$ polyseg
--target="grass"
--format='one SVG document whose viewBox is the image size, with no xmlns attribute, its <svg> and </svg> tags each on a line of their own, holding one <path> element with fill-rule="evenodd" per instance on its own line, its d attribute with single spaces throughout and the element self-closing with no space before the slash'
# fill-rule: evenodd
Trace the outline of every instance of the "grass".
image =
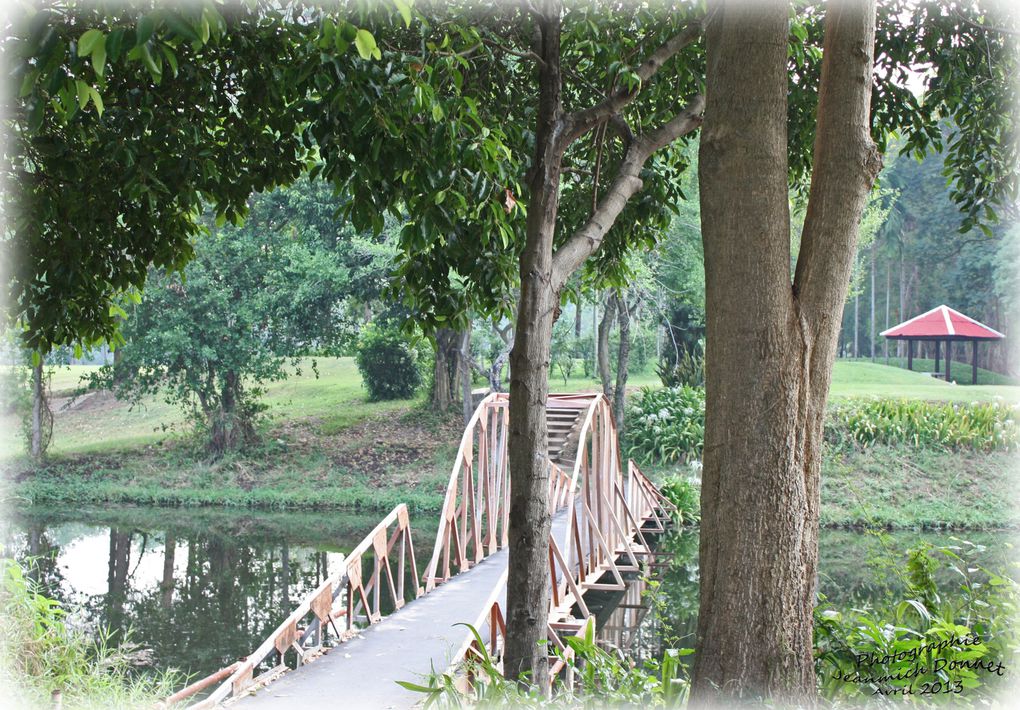
<svg viewBox="0 0 1020 710">
<path fill-rule="evenodd" d="M 49 451 L 52 455 L 99 454 L 128 450 L 147 445 L 163 445 L 180 437 L 189 430 L 189 425 L 180 411 L 159 399 L 149 398 L 134 406 L 111 401 L 101 396 L 83 400 L 73 409 L 61 410 L 83 377 L 96 370 L 96 366 L 63 366 L 55 368 L 51 387 L 55 417 L 53 438 Z M 409 407 L 410 401 L 370 402 L 352 358 L 322 358 L 317 361 L 318 379 L 307 360 L 302 362 L 299 374 L 293 372 L 287 380 L 266 384 L 265 403 L 269 405 L 269 418 L 276 422 L 310 418 L 323 433 L 337 433 L 364 420 Z M 0 454 L 8 458 L 20 452 L 19 425 L 13 415 L 6 415 L 0 435 Z"/>
<path fill-rule="evenodd" d="M 1011 402 L 1020 401 L 1020 386 L 1002 383 L 991 385 L 950 384 L 918 371 L 911 371 L 897 367 L 863 361 L 840 360 L 835 363 L 829 398 L 864 397 L 921 399 L 925 400 L 962 402 L 987 401 L 1000 397 Z M 925 361 L 915 360 L 915 367 Z M 969 382 L 970 371 L 968 366 L 966 374 Z M 989 380 L 996 373 L 987 373 Z M 933 361 L 926 361 L 930 363 L 929 372 L 933 366 Z"/>
<path fill-rule="evenodd" d="M 869 527 L 937 529 L 948 528 L 986 529 L 1017 526 L 1020 522 L 1017 507 L 1007 491 L 1015 491 L 1020 483 L 1020 469 L 1015 452 L 976 453 L 971 451 L 934 451 L 909 447 L 877 445 L 843 452 L 830 447 L 823 457 L 821 524 L 835 527 Z"/>
<path fill-rule="evenodd" d="M 266 388 L 271 420 L 265 425 L 263 441 L 255 450 L 210 462 L 190 438 L 181 413 L 156 400 L 134 409 L 108 398 L 82 402 L 75 410 L 57 412 L 50 460 L 41 469 L 29 465 L 20 452 L 17 422 L 8 414 L 0 438 L 10 482 L 4 495 L 29 502 L 74 505 L 107 502 L 196 506 L 205 505 L 250 506 L 275 509 L 346 507 L 381 510 L 403 501 L 420 511 L 440 508 L 462 428 L 457 411 L 445 419 L 428 413 L 422 399 L 369 403 L 352 358 L 320 359 L 317 379 L 306 361 L 300 374 Z M 992 527 L 1018 522 L 1003 493 L 1018 483 L 1011 454 L 973 455 L 877 448 L 826 456 L 823 524 L 858 525 L 872 518 L 878 525 Z M 868 362 L 839 361 L 833 373 L 833 398 L 869 396 L 955 401 L 987 400 L 998 396 L 1020 402 L 1020 387 L 1005 384 L 977 386 L 951 385 L 918 373 Z M 78 377 L 94 367 L 57 367 L 52 388 L 56 397 L 67 396 L 77 385 Z M 600 384 L 578 372 L 565 383 L 558 377 L 550 378 L 551 391 L 598 391 Z M 659 385 L 650 365 L 647 371 L 630 376 L 631 388 Z M 868 513 L 854 496 L 853 485 L 871 507 Z M 672 467 L 663 467 L 653 472 L 664 476 Z"/>
</svg>

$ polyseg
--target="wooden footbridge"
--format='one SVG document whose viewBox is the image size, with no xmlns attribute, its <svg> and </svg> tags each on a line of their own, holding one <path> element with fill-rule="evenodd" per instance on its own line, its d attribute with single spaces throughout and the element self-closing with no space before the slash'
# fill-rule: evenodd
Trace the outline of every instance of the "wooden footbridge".
<svg viewBox="0 0 1020 710">
<path fill-rule="evenodd" d="M 431 558 L 419 576 L 407 507 L 401 503 L 345 558 L 340 568 L 304 599 L 267 639 L 245 659 L 192 687 L 206 689 L 220 682 L 210 695 L 191 708 L 209 708 L 221 704 L 238 704 L 245 708 L 307 706 L 339 701 L 349 708 L 410 708 L 422 697 L 396 684 L 398 680 L 417 682 L 432 671 L 445 672 L 478 648 L 465 622 L 476 627 L 494 659 L 500 656 L 505 625 L 509 497 L 508 442 L 508 395 L 494 392 L 480 403 L 464 432 L 448 487 Z M 632 462 L 623 470 L 610 405 L 602 394 L 550 395 L 547 406 L 550 465 L 549 498 L 553 522 L 549 543 L 550 601 L 548 644 L 562 652 L 549 658 L 553 674 L 571 670 L 563 659 L 571 657 L 563 636 L 580 633 L 593 619 L 584 598 L 591 591 L 625 590 L 624 573 L 638 571 L 641 559 L 651 555 L 647 533 L 663 530 L 672 506 Z M 179 701 L 189 688 L 171 699 Z"/>
</svg>

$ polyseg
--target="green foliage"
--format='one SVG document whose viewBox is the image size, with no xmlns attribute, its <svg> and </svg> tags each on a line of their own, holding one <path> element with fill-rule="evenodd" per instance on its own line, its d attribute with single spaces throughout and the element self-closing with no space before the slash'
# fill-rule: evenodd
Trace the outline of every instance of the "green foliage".
<svg viewBox="0 0 1020 710">
<path fill-rule="evenodd" d="M 916 447 L 989 451 L 999 449 L 1012 450 L 1020 446 L 1020 406 L 997 402 L 962 404 L 887 399 L 883 400 L 847 400 L 834 405 L 830 410 L 826 426 L 826 439 L 838 445 L 904 444 Z"/>
<path fill-rule="evenodd" d="M 20 366 L 11 366 L 0 372 L 0 402 L 4 408 L 18 420 L 20 438 L 27 452 L 31 453 L 32 432 L 33 428 L 34 386 L 34 367 Z M 45 456 L 47 450 L 52 440 L 53 426 L 53 414 L 50 404 L 50 388 L 54 369 L 44 365 L 41 370 L 43 396 L 41 403 L 41 456 Z"/>
<path fill-rule="evenodd" d="M 23 342 L 41 353 L 63 343 L 91 344 L 116 337 L 123 296 L 143 288 L 150 266 L 179 271 L 193 255 L 192 241 L 202 230 L 202 211 L 211 204 L 219 224 L 239 222 L 247 212 L 250 194 L 295 181 L 314 154 L 302 136 L 304 100 L 318 81 L 378 58 L 374 35 L 349 21 L 362 9 L 357 3 L 330 10 L 256 0 L 241 4 L 218 0 L 174 6 L 145 0 L 135 3 L 64 2 L 42 7 L 28 2 L 12 9 L 3 42 L 3 55 L 11 58 L 12 101 L 7 117 L 10 139 L 0 177 L 12 236 L 0 244 L 10 270 L 6 315 L 24 325 Z M 342 38 L 357 35 L 356 47 Z"/>
<path fill-rule="evenodd" d="M 1020 652 L 1020 636 L 1014 626 L 1020 589 L 1014 579 L 977 567 L 966 558 L 976 547 L 960 540 L 956 545 L 910 550 L 906 578 L 909 597 L 883 607 L 837 610 L 823 599 L 815 611 L 816 670 L 823 695 L 830 699 L 852 701 L 882 692 L 891 695 L 906 694 L 923 706 L 946 702 L 956 707 L 986 705 L 1003 687 L 1003 675 L 1014 667 Z M 960 593 L 951 600 L 939 600 L 933 576 L 943 564 L 960 578 Z"/>
<path fill-rule="evenodd" d="M 662 494 L 676 506 L 680 517 L 678 523 L 683 524 L 697 524 L 700 519 L 700 485 L 692 479 L 675 475 L 671 475 L 662 481 L 659 487 Z"/>
<path fill-rule="evenodd" d="M 421 372 L 418 366 L 418 354 L 416 349 L 411 346 L 406 337 L 394 328 L 372 324 L 364 329 L 358 342 L 357 353 L 357 364 L 371 401 L 406 399 L 412 396 L 422 382 Z"/>
<path fill-rule="evenodd" d="M 350 318 L 345 314 L 344 297 L 348 295 L 349 271 L 336 249 L 336 226 L 330 221 L 315 222 L 304 210 L 304 192 L 297 187 L 260 196 L 252 203 L 250 217 L 242 228 L 224 227 L 197 243 L 195 258 L 182 273 L 153 273 L 143 300 L 133 309 L 124 330 L 128 343 L 113 366 L 105 368 L 95 379 L 136 403 L 148 396 L 162 394 L 168 403 L 186 410 L 205 437 L 213 454 L 253 442 L 256 421 L 266 407 L 260 400 L 265 383 L 286 378 L 288 360 L 297 368 L 297 356 L 311 352 L 334 353 L 352 337 Z"/>
<path fill-rule="evenodd" d="M 432 673 L 421 683 L 397 681 L 401 686 L 424 695 L 424 708 L 439 708 L 473 706 L 487 707 L 586 708 L 622 705 L 628 707 L 675 707 L 686 702 L 689 686 L 685 678 L 686 666 L 680 658 L 694 652 L 689 649 L 666 649 L 662 659 L 649 661 L 639 667 L 620 651 L 607 651 L 596 644 L 593 623 L 586 626 L 583 636 L 564 636 L 563 640 L 571 654 L 556 649 L 552 652 L 565 666 L 554 685 L 552 697 L 547 698 L 537 687 L 506 680 L 477 630 L 465 623 L 476 640 L 476 652 L 469 655 L 462 670 L 473 680 L 466 691 L 460 687 L 453 673 Z M 574 676 L 574 688 L 568 687 L 562 680 L 569 673 Z"/>
<path fill-rule="evenodd" d="M 656 368 L 656 372 L 665 388 L 685 387 L 703 387 L 705 382 L 705 370 L 704 339 L 699 339 L 695 348 L 683 348 L 679 357 L 662 359 Z"/>
<path fill-rule="evenodd" d="M 145 654 L 127 639 L 113 647 L 103 631 L 94 642 L 84 630 L 77 629 L 66 623 L 67 612 L 59 603 L 41 594 L 29 571 L 10 558 L 2 560 L 2 586 L 0 590 L 0 606 L 4 621 L 0 635 L 0 669 L 6 702 L 16 706 L 47 707 L 51 705 L 51 691 L 61 690 L 64 708 L 140 707 L 152 706 L 169 695 L 182 678 L 174 671 L 138 674 L 135 667 L 145 659 Z"/>
<path fill-rule="evenodd" d="M 632 399 L 627 416 L 626 445 L 629 449 L 628 455 L 640 462 L 676 462 L 700 458 L 704 440 L 705 414 L 705 397 L 703 388 L 681 386 L 661 389 L 642 388 L 638 395 Z"/>
</svg>

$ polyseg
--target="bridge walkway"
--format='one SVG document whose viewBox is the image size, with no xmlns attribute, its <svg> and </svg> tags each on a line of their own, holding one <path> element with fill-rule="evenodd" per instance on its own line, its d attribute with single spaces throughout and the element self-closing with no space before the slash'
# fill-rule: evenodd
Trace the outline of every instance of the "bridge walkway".
<svg viewBox="0 0 1020 710">
<path fill-rule="evenodd" d="M 457 575 L 428 594 L 388 616 L 386 622 L 366 627 L 356 636 L 303 666 L 299 672 L 288 672 L 252 695 L 245 696 L 231 704 L 245 710 L 266 708 L 321 707 L 340 701 L 343 708 L 388 710 L 410 708 L 423 699 L 422 694 L 403 688 L 396 681 L 422 682 L 432 670 L 443 672 L 461 658 L 473 638 L 468 629 L 457 624 L 472 623 L 484 634 L 486 630 L 479 621 L 485 618 L 494 601 L 505 601 L 508 550 L 504 548 L 475 565 L 469 572 Z M 569 518 L 564 510 L 553 519 L 554 533 L 564 534 Z"/>
</svg>

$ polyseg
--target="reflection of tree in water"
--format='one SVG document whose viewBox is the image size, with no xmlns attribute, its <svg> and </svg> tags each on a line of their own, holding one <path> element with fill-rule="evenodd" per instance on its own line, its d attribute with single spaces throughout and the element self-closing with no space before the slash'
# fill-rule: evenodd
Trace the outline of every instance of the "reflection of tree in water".
<svg viewBox="0 0 1020 710">
<path fill-rule="evenodd" d="M 290 599 L 303 597 L 321 582 L 326 553 L 303 550 L 293 556 L 286 542 L 175 535 L 175 540 L 183 539 L 188 558 L 182 575 L 173 577 L 173 587 L 163 584 L 136 594 L 132 601 L 130 612 L 137 637 L 153 648 L 156 665 L 163 668 L 174 667 L 201 674 L 212 672 L 250 651 L 279 624 L 290 610 Z"/>
<path fill-rule="evenodd" d="M 43 519 L 14 520 L 8 529 L 7 547 L 22 563 L 29 557 L 38 558 L 33 574 L 47 594 L 81 611 L 79 621 L 89 628 L 108 627 L 113 633 L 110 642 L 119 643 L 130 628 L 132 641 L 151 649 L 153 665 L 202 675 L 217 670 L 250 651 L 268 635 L 291 610 L 291 603 L 312 591 L 329 571 L 326 551 L 294 546 L 277 535 L 260 532 L 259 526 L 243 518 L 238 526 L 218 525 L 205 532 L 189 526 L 141 530 L 126 519 L 101 528 L 88 526 L 57 534 L 73 539 L 107 537 L 105 560 L 89 560 L 106 568 L 107 593 L 96 594 L 74 593 L 74 580 L 65 579 L 56 561 L 62 546 L 53 541 L 52 527 Z M 138 574 L 144 563 L 149 567 L 145 575 Z"/>
</svg>

